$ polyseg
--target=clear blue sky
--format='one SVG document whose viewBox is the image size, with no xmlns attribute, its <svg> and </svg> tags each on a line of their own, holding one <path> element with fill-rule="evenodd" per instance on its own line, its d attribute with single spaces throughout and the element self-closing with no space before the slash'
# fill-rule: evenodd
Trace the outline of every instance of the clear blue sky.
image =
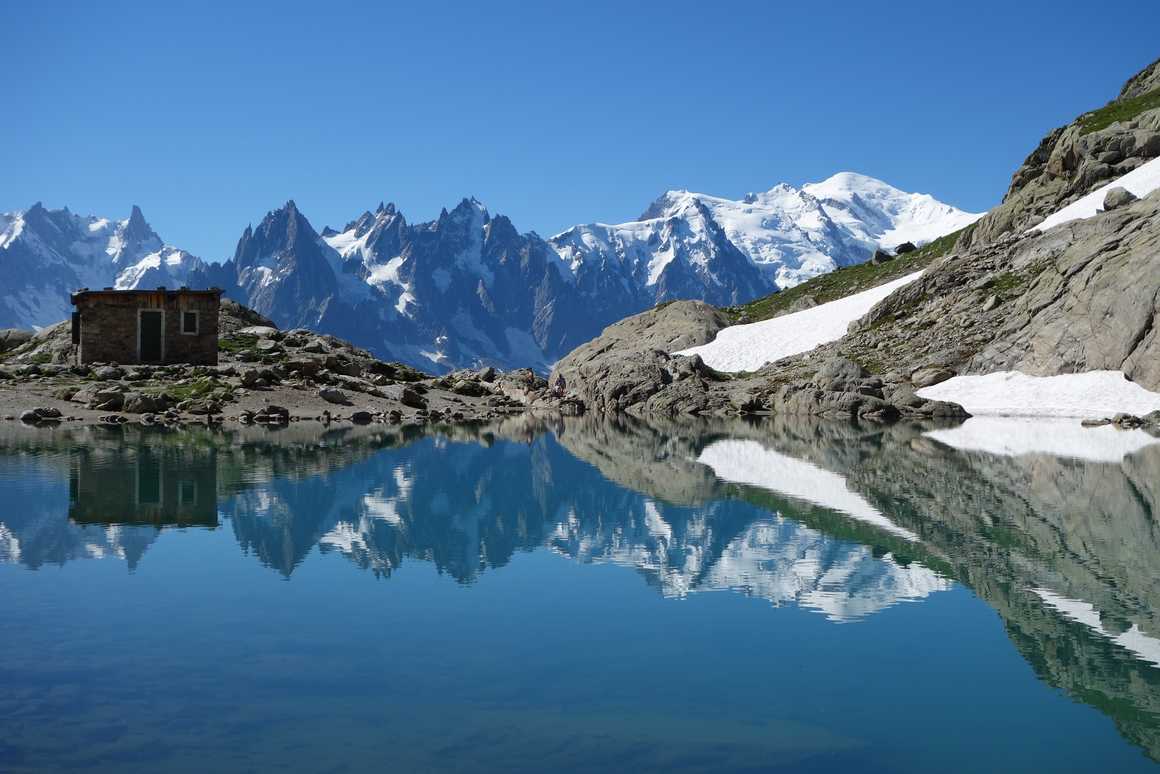
<svg viewBox="0 0 1160 774">
<path fill-rule="evenodd" d="M 3 0 L 0 16 L 0 71 L 5 75 L 0 113 L 0 210 L 22 209 L 33 202 L 121 219 L 136 202 L 164 239 L 213 261 L 230 256 L 243 227 L 292 197 L 316 227 L 341 224 L 382 200 L 395 201 L 411 221 L 427 220 L 471 194 L 521 228 L 547 235 L 577 222 L 630 220 L 669 187 L 736 197 L 784 181 L 799 185 L 848 168 L 976 210 L 996 204 L 1016 166 L 1047 130 L 1109 100 L 1128 76 L 1160 55 L 1160 14 L 1154 2 L 1117 2 L 1114 11 L 1089 2 L 774 2 L 360 3 L 194 3 L 187 9 L 153 7 L 164 3 L 49 3 Z"/>
</svg>

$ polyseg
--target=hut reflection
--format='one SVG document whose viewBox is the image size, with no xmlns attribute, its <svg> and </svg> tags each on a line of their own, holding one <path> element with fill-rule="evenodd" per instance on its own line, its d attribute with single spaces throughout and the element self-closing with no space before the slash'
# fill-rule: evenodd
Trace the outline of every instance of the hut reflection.
<svg viewBox="0 0 1160 774">
<path fill-rule="evenodd" d="M 213 449 L 141 444 L 117 450 L 115 458 L 90 449 L 77 450 L 71 457 L 69 518 L 77 524 L 105 524 L 218 527 L 217 496 L 217 455 Z"/>
</svg>

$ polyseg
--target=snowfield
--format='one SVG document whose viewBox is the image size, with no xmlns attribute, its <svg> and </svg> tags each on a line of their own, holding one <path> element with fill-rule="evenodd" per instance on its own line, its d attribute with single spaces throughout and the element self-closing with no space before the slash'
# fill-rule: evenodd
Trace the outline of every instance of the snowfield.
<svg viewBox="0 0 1160 774">
<path fill-rule="evenodd" d="M 848 326 L 865 315 L 875 305 L 898 289 L 918 279 L 922 272 L 915 272 L 880 286 L 802 311 L 751 324 L 731 326 L 720 331 L 712 342 L 675 353 L 681 355 L 699 354 L 704 362 L 714 369 L 725 372 L 754 371 L 766 364 L 787 357 L 810 351 L 823 344 L 837 340 L 846 334 Z"/>
<path fill-rule="evenodd" d="M 817 199 L 832 220 L 856 235 L 864 244 L 878 246 L 890 250 L 907 241 L 920 246 L 969 225 L 982 217 L 983 213 L 969 213 L 939 201 L 928 194 L 904 192 L 872 177 L 851 172 L 841 172 L 819 183 L 806 184 L 801 190 Z M 870 212 L 879 213 L 878 217 L 866 217 Z"/>
<path fill-rule="evenodd" d="M 959 450 L 978 452 L 1000 456 L 1043 455 L 1083 460 L 1089 462 L 1118 464 L 1127 456 L 1149 446 L 1160 443 L 1160 439 L 1140 430 L 1121 430 L 1111 425 L 1087 429 L 1072 419 L 1054 418 L 1004 417 L 976 416 L 953 428 L 928 431 L 925 436 Z"/>
<path fill-rule="evenodd" d="M 1122 187 L 1141 198 L 1160 188 L 1160 158 L 1156 158 L 1113 181 L 1093 191 L 1059 210 L 1028 230 L 1041 232 L 1070 221 L 1092 217 L 1102 211 L 1104 199 L 1108 191 L 1115 187 Z"/>
<path fill-rule="evenodd" d="M 1106 417 L 1120 412 L 1141 415 L 1160 409 L 1160 394 L 1149 391 L 1130 381 L 1119 371 L 1099 371 L 1043 377 L 1030 376 L 1016 371 L 1006 371 L 982 375 L 957 376 L 938 384 L 918 390 L 915 394 L 923 398 L 958 403 L 973 415 L 1079 417 Z"/>
<path fill-rule="evenodd" d="M 714 235 L 719 228 L 733 246 L 783 290 L 812 277 L 867 260 L 877 247 L 892 249 L 906 241 L 921 245 L 977 221 L 983 214 L 966 212 L 921 193 L 908 193 L 874 178 L 851 172 L 841 172 L 823 181 L 798 187 L 782 183 L 764 192 L 750 193 L 738 200 L 684 190 L 669 190 L 652 203 L 638 220 L 617 224 L 593 223 L 575 226 L 549 239 L 571 273 L 578 274 L 584 266 L 606 263 L 623 267 L 649 287 L 659 282 L 664 269 L 674 262 L 712 273 L 719 258 L 719 244 Z"/>
</svg>

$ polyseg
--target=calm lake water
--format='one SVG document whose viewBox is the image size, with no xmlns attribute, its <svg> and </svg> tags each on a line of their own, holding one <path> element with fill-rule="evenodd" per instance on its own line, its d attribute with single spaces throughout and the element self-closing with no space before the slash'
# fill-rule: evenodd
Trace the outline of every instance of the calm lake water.
<svg viewBox="0 0 1160 774">
<path fill-rule="evenodd" d="M 994 439 L 1056 436 L 983 427 L 974 442 L 912 424 L 888 427 L 782 422 L 659 426 L 585 419 L 563 423 L 521 418 L 488 430 L 446 429 L 437 434 L 375 426 L 321 434 L 311 429 L 162 432 L 131 428 L 0 429 L 0 771 L 793 771 L 836 772 L 1153 771 L 1160 756 L 1160 446 L 1137 438 L 1130 455 L 1105 446 L 1033 452 Z"/>
</svg>

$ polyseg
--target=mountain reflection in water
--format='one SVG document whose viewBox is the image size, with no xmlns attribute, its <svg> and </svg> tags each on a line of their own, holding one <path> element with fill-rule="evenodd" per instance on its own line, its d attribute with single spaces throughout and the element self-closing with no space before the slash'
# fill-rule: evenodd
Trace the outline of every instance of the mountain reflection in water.
<svg viewBox="0 0 1160 774">
<path fill-rule="evenodd" d="M 1130 455 L 1062 456 L 1035 450 L 1014 454 L 978 441 L 1002 428 L 973 436 L 916 425 L 865 426 L 772 418 L 763 422 L 651 424 L 630 420 L 518 418 L 495 426 L 444 428 L 430 435 L 416 428 L 360 428 L 321 433 L 301 425 L 274 433 L 258 429 L 169 432 L 140 429 L 6 429 L 0 439 L 0 498 L 11 505 L 0 520 L 0 561 L 35 568 L 85 558 L 120 557 L 134 570 L 167 528 L 230 529 L 242 551 L 290 579 L 311 553 L 340 556 L 384 579 L 408 561 L 428 562 L 462 584 L 506 565 L 517 552 L 546 549 L 580 563 L 613 563 L 633 568 L 663 595 L 677 598 L 713 590 L 733 590 L 779 606 L 791 604 L 818 611 L 834 622 L 853 623 L 898 603 L 919 601 L 961 582 L 1000 615 L 1009 638 L 1041 679 L 1111 717 L 1124 737 L 1160 760 L 1160 534 L 1156 506 L 1160 491 L 1160 446 L 1134 440 Z M 965 439 L 958 450 L 938 439 Z"/>
</svg>

